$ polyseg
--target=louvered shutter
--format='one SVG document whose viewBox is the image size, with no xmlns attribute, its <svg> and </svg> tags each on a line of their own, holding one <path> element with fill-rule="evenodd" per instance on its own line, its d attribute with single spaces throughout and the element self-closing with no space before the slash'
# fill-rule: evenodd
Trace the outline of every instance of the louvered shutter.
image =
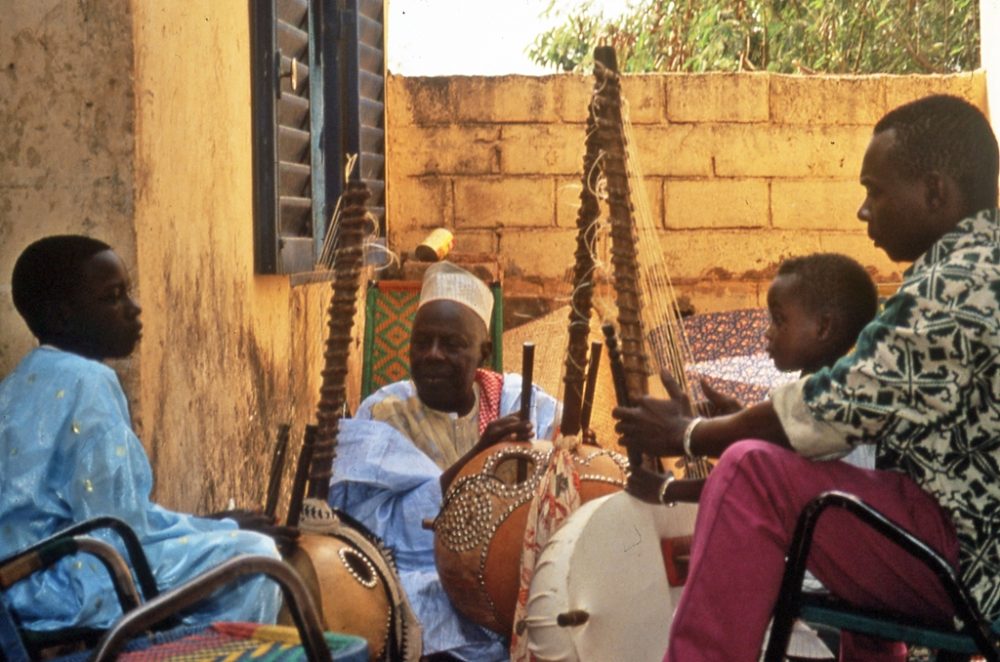
<svg viewBox="0 0 1000 662">
<path fill-rule="evenodd" d="M 373 194 L 369 205 L 384 229 L 384 139 L 383 0 L 250 0 L 253 111 L 255 266 L 257 273 L 293 273 L 312 270 L 322 249 L 322 242 L 332 210 L 343 189 L 343 174 L 348 154 L 357 154 L 359 159 L 353 177 L 364 180 Z"/>
<path fill-rule="evenodd" d="M 356 109 L 347 126 L 346 144 L 347 152 L 359 154 L 358 175 L 372 193 L 369 203 L 369 210 L 377 216 L 384 236 L 385 205 L 384 60 L 384 6 L 382 0 L 348 0 L 345 15 L 345 26 L 348 31 L 347 103 L 350 108 Z"/>
</svg>

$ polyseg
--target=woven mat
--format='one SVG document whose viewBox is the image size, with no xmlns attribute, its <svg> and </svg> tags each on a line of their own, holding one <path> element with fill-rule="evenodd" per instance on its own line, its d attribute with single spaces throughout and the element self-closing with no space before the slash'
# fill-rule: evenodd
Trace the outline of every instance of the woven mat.
<svg viewBox="0 0 1000 662">
<path fill-rule="evenodd" d="M 370 353 L 367 359 L 371 372 L 370 392 L 384 385 L 409 378 L 409 367 L 408 352 L 410 333 L 415 315 L 419 298 L 419 283 L 415 283 L 412 289 L 392 289 L 384 287 L 378 291 L 378 296 L 370 297 L 369 304 L 374 308 L 369 311 L 374 323 L 374 332 L 372 336 L 372 345 L 365 350 Z"/>
<path fill-rule="evenodd" d="M 568 343 L 568 324 L 570 307 L 566 306 L 528 323 L 505 332 L 503 336 L 504 352 L 504 371 L 520 373 L 522 369 L 523 344 L 530 341 L 535 345 L 533 381 L 551 395 L 561 400 L 564 389 L 562 383 Z M 611 410 L 617 406 L 607 353 L 603 350 L 595 395 L 591 427 L 595 431 L 599 445 L 608 449 L 625 452 L 617 442 Z M 599 320 L 591 320 L 591 340 L 603 340 Z"/>
<path fill-rule="evenodd" d="M 181 628 L 168 632 L 140 637 L 130 642 L 118 656 L 118 660 L 133 662 L 159 661 L 182 662 L 233 662 L 247 660 L 258 662 L 307 662 L 307 657 L 294 627 L 261 625 L 249 623 L 218 623 L 206 628 Z M 368 643 L 360 637 L 327 632 L 324 636 L 333 660 L 341 662 L 366 662 L 368 658 Z M 73 661 L 87 659 L 91 656 L 89 652 L 60 659 Z"/>
<path fill-rule="evenodd" d="M 145 650 L 122 654 L 117 659 L 127 661 L 150 660 L 170 660 L 175 662 L 252 660 L 263 662 L 279 662 L 307 661 L 295 628 L 280 626 L 263 626 L 246 623 L 218 623 L 199 633 L 195 633 Z M 324 636 L 333 659 L 348 662 L 359 662 L 367 657 L 367 642 L 357 637 L 325 632 Z"/>
</svg>

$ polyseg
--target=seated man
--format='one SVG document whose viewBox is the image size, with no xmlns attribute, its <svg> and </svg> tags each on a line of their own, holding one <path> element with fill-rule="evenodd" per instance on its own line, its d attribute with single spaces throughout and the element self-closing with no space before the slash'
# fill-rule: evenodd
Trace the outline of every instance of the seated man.
<svg viewBox="0 0 1000 662">
<path fill-rule="evenodd" d="M 115 372 L 100 361 L 130 356 L 141 335 L 140 308 L 130 296 L 130 281 L 120 258 L 103 242 L 80 236 L 51 236 L 29 245 L 15 263 L 11 291 L 16 308 L 40 343 L 0 385 L 0 557 L 5 557 L 68 526 L 96 516 L 109 515 L 122 519 L 137 532 L 160 590 L 170 589 L 239 554 L 259 554 L 278 557 L 274 539 L 265 534 L 240 530 L 236 521 L 207 519 L 170 511 L 150 501 L 152 474 L 145 450 L 133 431 L 125 397 Z M 44 630 L 74 627 L 107 628 L 121 615 L 107 571 L 91 556 L 68 559 L 12 587 L 4 596 L 26 628 Z M 277 585 L 263 577 L 249 579 L 206 600 L 183 617 L 186 624 L 196 625 L 218 620 L 274 622 L 280 603 Z M 269 529 L 260 518 L 244 517 L 245 524 Z M 125 552 L 116 535 L 107 533 L 105 538 Z M 289 534 L 278 526 L 276 534 Z"/>
<path fill-rule="evenodd" d="M 502 638 L 461 618 L 452 607 L 440 583 L 434 563 L 432 532 L 422 528 L 422 521 L 438 515 L 443 494 L 465 461 L 497 442 L 515 437 L 527 438 L 535 428 L 539 438 L 551 438 L 558 403 L 535 386 L 530 421 L 519 421 L 521 380 L 519 375 L 502 375 L 480 368 L 492 351 L 487 331 L 494 300 L 488 287 L 478 278 L 449 262 L 432 265 L 425 274 L 410 343 L 411 380 L 394 383 L 380 389 L 362 402 L 354 419 L 342 420 L 330 494 L 330 504 L 354 517 L 383 539 L 395 552 L 402 583 L 423 627 L 425 655 L 445 652 L 457 658 L 476 661 L 508 659 Z"/>
<path fill-rule="evenodd" d="M 628 446 L 659 455 L 689 453 L 721 456 L 702 493 L 692 548 L 688 581 L 672 622 L 666 661 L 756 660 L 779 589 L 786 551 L 802 508 L 820 493 L 835 489 L 855 494 L 941 554 L 954 567 L 987 619 L 1000 618 L 1000 588 L 993 569 L 1000 565 L 1000 525 L 994 511 L 1000 497 L 1000 417 L 996 406 L 1000 381 L 1000 215 L 998 209 L 998 145 L 988 121 L 978 109 L 957 97 L 937 95 L 911 102 L 888 113 L 876 125 L 862 163 L 860 180 L 867 194 L 857 213 L 874 242 L 896 261 L 912 261 L 897 292 L 861 334 L 854 351 L 833 365 L 773 391 L 771 400 L 730 415 L 704 420 L 693 418 L 681 403 L 645 398 L 636 406 L 614 410 Z M 952 623 L 951 603 L 932 572 L 846 513 L 829 513 L 817 527 L 808 567 L 834 595 L 860 607 L 904 614 L 926 622 Z M 876 444 L 876 470 L 820 460 L 838 456 L 860 444 Z"/>
</svg>

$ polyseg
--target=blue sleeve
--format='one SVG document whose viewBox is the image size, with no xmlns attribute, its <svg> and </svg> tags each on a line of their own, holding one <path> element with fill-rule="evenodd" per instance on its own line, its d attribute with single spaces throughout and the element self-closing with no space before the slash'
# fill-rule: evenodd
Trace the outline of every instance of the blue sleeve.
<svg viewBox="0 0 1000 662">
<path fill-rule="evenodd" d="M 403 435 L 389 425 L 377 421 L 342 420 L 329 497 L 331 506 L 347 513 L 392 546 L 401 568 L 426 557 L 433 552 L 433 533 L 423 528 L 423 520 L 437 516 L 441 504 L 440 469 Z"/>
<path fill-rule="evenodd" d="M 532 385 L 532 403 L 530 417 L 535 429 L 536 438 L 542 440 L 552 440 L 561 415 L 561 403 L 541 389 L 536 383 Z M 519 411 L 521 398 L 522 376 L 516 373 L 505 373 L 499 416 L 505 416 Z"/>
<path fill-rule="evenodd" d="M 225 560 L 247 552 L 278 557 L 274 544 L 267 536 L 236 529 L 235 522 L 208 520 L 168 510 L 151 503 L 152 473 L 145 451 L 131 427 L 125 397 L 112 370 L 97 363 L 61 353 L 40 355 L 41 366 L 25 382 L 34 390 L 20 389 L 24 397 L 15 409 L 21 418 L 6 429 L 8 443 L 18 450 L 16 461 L 5 467 L 9 488 L 3 495 L 5 525 L 19 531 L 21 547 L 73 524 L 102 514 L 121 518 L 135 530 L 161 590 L 186 581 Z M 75 626 L 106 628 L 121 615 L 105 569 L 92 557 L 82 553 L 15 585 L 4 595 L 8 604 L 34 629 L 54 629 Z M 219 619 L 273 621 L 277 612 L 277 589 L 267 581 L 252 579 L 229 591 L 220 592 L 187 617 L 193 623 Z M 116 535 L 106 532 L 96 534 L 124 551 Z M 10 474 L 23 468 L 21 475 Z"/>
</svg>

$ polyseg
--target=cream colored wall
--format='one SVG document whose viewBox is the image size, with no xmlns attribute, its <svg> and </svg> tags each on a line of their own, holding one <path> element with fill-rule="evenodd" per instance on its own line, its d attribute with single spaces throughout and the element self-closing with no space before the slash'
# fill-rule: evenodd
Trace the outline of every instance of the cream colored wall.
<svg viewBox="0 0 1000 662">
<path fill-rule="evenodd" d="M 146 323 L 140 355 L 144 369 L 135 421 L 159 476 L 155 495 L 168 506 L 199 511 L 222 508 L 231 497 L 242 507 L 261 504 L 277 425 L 294 422 L 292 452 L 296 452 L 305 422 L 311 419 L 318 393 L 328 284 L 291 287 L 287 277 L 253 275 L 251 135 L 248 4 L 239 0 L 166 3 L 133 1 L 134 23 L 136 111 L 136 185 L 135 222 L 140 284 Z"/>
<path fill-rule="evenodd" d="M 863 192 L 857 181 L 860 163 L 875 121 L 891 107 L 932 92 L 952 92 L 985 108 L 985 76 L 979 73 L 949 76 L 833 78 L 757 74 L 643 75 L 626 77 L 624 85 L 645 182 L 667 266 L 681 295 L 688 295 L 698 312 L 763 305 L 767 285 L 781 259 L 815 251 L 839 251 L 855 256 L 885 284 L 897 281 L 904 266 L 892 263 L 872 246 L 855 214 Z M 388 82 L 388 161 L 394 165 L 389 190 L 391 246 L 409 252 L 432 227 L 443 226 L 455 231 L 457 251 L 497 253 L 505 270 L 505 295 L 559 299 L 569 293 L 588 97 L 593 83 L 589 76 L 559 75 L 539 78 L 521 77 L 390 78 Z"/>
<path fill-rule="evenodd" d="M 0 375 L 6 375 L 35 341 L 13 307 L 10 294 L 10 276 L 16 258 L 29 243 L 44 236 L 65 233 L 88 234 L 110 243 L 133 271 L 136 266 L 135 238 L 132 226 L 134 168 L 132 158 L 134 136 L 132 72 L 133 53 L 131 41 L 121 37 L 131 32 L 131 18 L 127 1 L 79 2 L 72 0 L 41 0 L 4 3 L 0 24 Z M 137 379 L 135 361 L 122 361 L 115 365 L 130 384 Z"/>
<path fill-rule="evenodd" d="M 305 423 L 312 420 L 319 389 L 329 284 L 291 286 L 287 277 L 258 277 L 252 270 L 251 150 L 248 4 L 238 0 L 194 0 L 187 2 L 41 0 L 6 4 L 0 26 L 0 252 L 0 375 L 6 374 L 34 342 L 10 303 L 9 273 L 19 252 L 34 239 L 57 232 L 87 233 L 113 244 L 130 268 L 143 309 L 144 338 L 132 359 L 115 363 L 130 399 L 135 426 L 149 453 L 157 481 L 153 497 L 169 507 L 200 512 L 224 507 L 230 497 L 243 507 L 261 503 L 277 424 L 293 423 L 291 457 L 296 455 Z M 350 397 L 356 402 L 358 385 L 355 351 Z M 289 462 L 285 485 L 286 501 L 292 468 Z"/>
</svg>

